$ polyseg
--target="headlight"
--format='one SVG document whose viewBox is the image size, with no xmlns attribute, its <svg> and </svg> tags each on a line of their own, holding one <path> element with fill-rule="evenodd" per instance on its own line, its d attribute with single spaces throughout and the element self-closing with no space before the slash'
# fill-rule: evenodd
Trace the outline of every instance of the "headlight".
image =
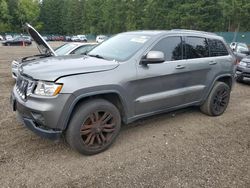
<svg viewBox="0 0 250 188">
<path fill-rule="evenodd" d="M 37 85 L 35 89 L 34 94 L 42 96 L 56 96 L 61 90 L 63 85 L 61 84 L 59 84 L 48 82 L 39 81 L 37 84 Z"/>
<path fill-rule="evenodd" d="M 241 66 L 244 67 L 248 66 L 246 65 L 248 64 L 242 61 L 238 64 Z"/>
<path fill-rule="evenodd" d="M 20 63 L 14 60 L 13 62 L 12 60 L 12 68 L 18 68 L 19 64 Z"/>
</svg>

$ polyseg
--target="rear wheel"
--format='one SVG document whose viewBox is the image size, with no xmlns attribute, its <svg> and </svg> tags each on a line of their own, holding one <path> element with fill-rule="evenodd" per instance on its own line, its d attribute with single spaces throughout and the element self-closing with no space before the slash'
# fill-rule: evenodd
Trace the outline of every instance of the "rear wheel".
<svg viewBox="0 0 250 188">
<path fill-rule="evenodd" d="M 212 116 L 218 116 L 224 113 L 228 105 L 230 97 L 230 88 L 226 83 L 222 82 L 216 82 L 212 90 L 204 104 L 200 107 L 201 111 L 206 114 Z"/>
<path fill-rule="evenodd" d="M 66 139 L 70 146 L 75 149 L 79 152 L 83 154 L 90 155 L 96 154 L 105 150 L 110 146 L 111 146 L 114 141 L 118 135 L 120 130 L 121 124 L 121 119 L 119 111 L 113 104 L 105 100 L 101 99 L 94 99 L 96 100 L 87 101 L 78 107 L 73 116 L 71 120 L 68 128 L 66 132 Z"/>
</svg>

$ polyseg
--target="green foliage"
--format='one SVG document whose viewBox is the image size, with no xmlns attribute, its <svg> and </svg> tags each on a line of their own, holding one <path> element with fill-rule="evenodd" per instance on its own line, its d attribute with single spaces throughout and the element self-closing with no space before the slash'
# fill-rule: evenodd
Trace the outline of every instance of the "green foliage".
<svg viewBox="0 0 250 188">
<path fill-rule="evenodd" d="M 17 9 L 15 15 L 16 13 L 17 22 L 22 24 L 19 26 L 21 27 L 24 23 L 28 22 L 35 26 L 36 26 L 37 20 L 39 16 L 40 12 L 39 5 L 39 1 L 37 0 L 19 0 L 17 4 Z"/>
<path fill-rule="evenodd" d="M 9 22 L 10 18 L 11 18 L 9 13 L 8 6 L 7 2 L 4 0 L 0 0 L 0 31 L 1 31 L 5 32 L 10 31 L 10 26 Z"/>
<path fill-rule="evenodd" d="M 65 27 L 63 18 L 65 17 L 63 15 L 67 13 L 65 12 L 63 12 L 64 4 L 66 0 L 43 0 L 41 6 L 40 21 L 43 22 L 43 32 L 48 33 L 54 33 L 61 34 L 65 32 L 63 29 Z"/>
<path fill-rule="evenodd" d="M 0 32 L 11 31 L 21 31 L 21 25 L 26 22 L 29 22 L 44 33 L 53 34 L 68 34 L 68 35 L 89 33 L 94 34 L 107 33 L 111 34 L 130 30 L 151 29 L 164 29 L 181 28 L 211 31 L 250 31 L 250 22 L 248 21 L 250 17 L 250 0 L 157 0 L 0 0 Z"/>
</svg>

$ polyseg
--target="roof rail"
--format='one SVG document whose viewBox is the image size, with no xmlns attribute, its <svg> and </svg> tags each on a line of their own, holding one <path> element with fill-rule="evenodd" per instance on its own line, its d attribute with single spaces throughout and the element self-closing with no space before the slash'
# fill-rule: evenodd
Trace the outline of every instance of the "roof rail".
<svg viewBox="0 0 250 188">
<path fill-rule="evenodd" d="M 170 31 L 177 31 L 188 32 L 192 32 L 206 34 L 218 36 L 217 34 L 210 32 L 201 31 L 195 30 L 181 29 L 173 29 Z"/>
</svg>

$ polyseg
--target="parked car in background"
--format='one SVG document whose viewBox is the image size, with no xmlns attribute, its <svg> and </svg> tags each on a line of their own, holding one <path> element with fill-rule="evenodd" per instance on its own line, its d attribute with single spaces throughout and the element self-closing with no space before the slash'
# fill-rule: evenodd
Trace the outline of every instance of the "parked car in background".
<svg viewBox="0 0 250 188">
<path fill-rule="evenodd" d="M 51 39 L 53 41 L 64 41 L 64 36 L 57 35 L 53 35 Z"/>
<path fill-rule="evenodd" d="M 80 42 L 80 38 L 77 36 L 72 36 L 71 39 L 71 41 L 76 42 Z"/>
<path fill-rule="evenodd" d="M 87 39 L 85 35 L 77 35 L 77 36 L 80 40 L 80 42 L 87 42 Z"/>
<path fill-rule="evenodd" d="M 69 41 L 67 42 L 71 41 L 71 37 L 69 36 L 65 36 L 65 41 Z"/>
<path fill-rule="evenodd" d="M 0 34 L 0 39 L 1 41 L 4 40 L 3 36 L 1 35 Z"/>
<path fill-rule="evenodd" d="M 234 51 L 238 52 L 239 53 L 247 54 L 248 56 L 249 53 L 249 49 L 247 45 L 248 44 L 242 43 L 237 43 Z"/>
<path fill-rule="evenodd" d="M 17 37 L 11 40 L 7 40 L 1 43 L 5 46 L 27 46 L 32 44 L 32 42 L 30 38 L 31 37 L 21 36 L 19 37 Z"/>
<path fill-rule="evenodd" d="M 56 56 L 73 55 L 82 55 L 87 53 L 88 52 L 98 44 L 94 43 L 77 43 L 73 42 L 75 43 L 67 43 L 61 46 L 54 50 L 54 55 Z M 23 61 L 23 59 L 26 59 L 26 57 L 20 60 L 13 60 L 11 64 L 11 68 L 12 76 L 15 80 L 16 79 L 18 72 L 18 68 Z M 47 44 L 48 46 L 50 45 L 48 44 Z M 43 36 L 42 38 L 44 39 Z"/>
<path fill-rule="evenodd" d="M 13 39 L 23 36 L 21 34 L 15 34 L 13 35 L 12 36 Z"/>
<path fill-rule="evenodd" d="M 108 37 L 104 35 L 98 35 L 96 38 L 96 42 L 99 43 L 100 43 L 108 39 Z"/>
<path fill-rule="evenodd" d="M 5 40 L 12 40 L 14 38 L 10 35 L 5 35 Z"/>
<path fill-rule="evenodd" d="M 238 62 L 239 62 L 245 57 L 248 55 L 250 55 L 250 52 L 248 47 L 247 44 L 244 43 L 234 42 L 230 44 L 230 47 L 233 51 L 236 57 Z"/>
<path fill-rule="evenodd" d="M 46 41 L 48 41 L 49 40 L 47 36 L 42 36 L 42 38 Z"/>
<path fill-rule="evenodd" d="M 231 42 L 233 43 L 230 43 L 230 47 L 232 50 L 237 52 L 242 51 L 247 51 L 245 50 L 249 51 L 249 49 L 246 43 L 235 42 Z"/>
<path fill-rule="evenodd" d="M 234 51 L 236 47 L 237 42 L 231 42 L 233 43 L 229 43 L 231 44 L 229 45 L 232 50 Z"/>
<path fill-rule="evenodd" d="M 245 57 L 241 60 L 239 64 L 237 64 L 236 71 L 236 81 L 241 82 L 245 79 L 243 78 L 250 78 L 250 56 L 247 56 Z"/>
<path fill-rule="evenodd" d="M 29 40 L 32 41 L 33 40 L 32 37 L 26 35 L 22 35 L 22 37 L 24 37 Z"/>
<path fill-rule="evenodd" d="M 46 41 L 52 41 L 52 35 L 47 35 L 48 40 Z"/>
<path fill-rule="evenodd" d="M 55 50 L 56 55 L 60 56 L 65 55 L 79 55 L 87 53 L 89 51 L 97 45 L 96 43 L 78 43 L 74 42 L 72 43 L 67 43 L 59 47 Z"/>
<path fill-rule="evenodd" d="M 223 38 L 211 33 L 181 30 L 173 30 L 169 31 L 138 31 L 122 33 L 115 36 L 91 50 L 86 56 L 67 56 L 42 58 L 29 61 L 20 65 L 16 84 L 11 95 L 12 109 L 18 112 L 19 116 L 27 127 L 39 135 L 53 139 L 59 139 L 63 134 L 71 147 L 83 154 L 91 155 L 104 151 L 112 145 L 120 132 L 121 123 L 127 124 L 144 117 L 190 106 L 199 106 L 202 112 L 210 116 L 217 116 L 222 115 L 228 106 L 234 75 L 234 56 L 227 46 Z M 54 54 L 44 41 L 38 44 L 48 54 Z M 29 25 L 28 30 L 35 40 L 40 35 Z"/>
</svg>

